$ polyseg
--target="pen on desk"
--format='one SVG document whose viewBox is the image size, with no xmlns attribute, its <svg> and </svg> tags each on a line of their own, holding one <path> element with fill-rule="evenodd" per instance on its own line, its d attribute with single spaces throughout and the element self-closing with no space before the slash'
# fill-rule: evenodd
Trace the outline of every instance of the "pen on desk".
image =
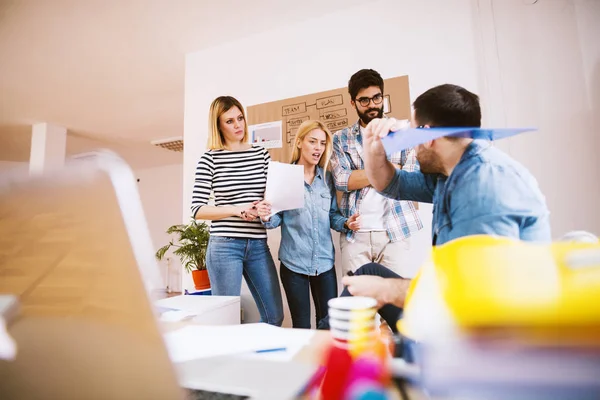
<svg viewBox="0 0 600 400">
<path fill-rule="evenodd" d="M 287 349 L 286 347 L 282 347 L 280 348 L 264 349 L 260 350 L 256 350 L 255 353 L 267 353 L 271 352 L 286 351 Z"/>
</svg>

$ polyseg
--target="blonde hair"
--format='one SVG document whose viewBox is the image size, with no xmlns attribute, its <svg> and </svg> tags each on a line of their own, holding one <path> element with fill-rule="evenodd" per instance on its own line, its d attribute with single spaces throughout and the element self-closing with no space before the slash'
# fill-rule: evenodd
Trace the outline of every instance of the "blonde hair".
<svg viewBox="0 0 600 400">
<path fill-rule="evenodd" d="M 209 112 L 209 128 L 207 146 L 209 150 L 225 149 L 225 141 L 222 133 L 219 127 L 219 119 L 221 115 L 233 108 L 236 107 L 240 110 L 244 119 L 244 135 L 241 142 L 248 142 L 248 132 L 245 112 L 243 107 L 239 101 L 233 97 L 229 96 L 220 96 L 214 100 L 211 104 Z"/>
<path fill-rule="evenodd" d="M 325 133 L 326 141 L 325 150 L 322 155 L 318 165 L 325 171 L 327 171 L 332 152 L 332 135 L 325 125 L 321 121 L 315 120 L 309 120 L 302 123 L 297 130 L 290 163 L 295 163 L 300 159 L 301 153 L 299 146 L 306 136 L 309 133 L 316 129 L 320 129 Z"/>
</svg>

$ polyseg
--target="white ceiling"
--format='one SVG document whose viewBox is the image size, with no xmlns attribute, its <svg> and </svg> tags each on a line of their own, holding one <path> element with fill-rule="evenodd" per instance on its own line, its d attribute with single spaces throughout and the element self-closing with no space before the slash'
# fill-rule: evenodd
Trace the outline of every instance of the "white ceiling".
<svg viewBox="0 0 600 400">
<path fill-rule="evenodd" d="M 136 168 L 142 168 L 182 162 L 182 154 L 154 147 L 149 141 L 183 135 L 183 113 L 185 53 L 195 51 L 283 25 L 300 21 L 365 2 L 356 0 L 304 0 L 298 1 L 265 0 L 0 0 L 0 161 L 28 161 L 32 123 L 47 122 L 66 127 L 69 133 L 67 151 L 71 154 L 101 146 L 115 149 Z M 236 59 L 235 54 L 223 55 L 243 68 L 245 60 Z"/>
</svg>

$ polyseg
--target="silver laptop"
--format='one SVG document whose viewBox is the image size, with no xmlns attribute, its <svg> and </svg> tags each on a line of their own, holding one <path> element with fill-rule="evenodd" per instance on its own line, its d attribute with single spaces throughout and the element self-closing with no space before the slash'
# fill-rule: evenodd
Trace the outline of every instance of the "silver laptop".
<svg viewBox="0 0 600 400">
<path fill-rule="evenodd" d="M 174 367 L 168 356 L 152 304 L 163 286 L 133 173 L 126 163 L 111 152 L 99 152 L 71 161 L 60 171 L 34 178 L 15 174 L 0 175 L 0 295 L 14 295 L 18 298 L 19 312 L 12 316 L 8 330 L 17 342 L 18 353 L 15 362 L 0 361 L 0 399 L 155 399 L 208 398 L 211 387 L 224 388 L 230 378 L 231 395 L 211 398 L 233 399 L 244 398 L 290 398 L 311 372 L 311 366 L 291 363 L 285 365 L 266 362 L 229 359 L 199 360 Z M 203 389 L 191 393 L 180 388 L 179 382 L 192 389 Z M 272 391 L 275 381 L 280 390 Z M 264 380 L 267 371 L 271 379 Z"/>
</svg>

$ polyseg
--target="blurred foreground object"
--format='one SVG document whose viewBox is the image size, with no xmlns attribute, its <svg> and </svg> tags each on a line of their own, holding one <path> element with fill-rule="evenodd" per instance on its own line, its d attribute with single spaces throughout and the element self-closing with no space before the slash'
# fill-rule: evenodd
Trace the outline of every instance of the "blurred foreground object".
<svg viewBox="0 0 600 400">
<path fill-rule="evenodd" d="M 393 399 L 390 391 L 391 377 L 389 364 L 391 356 L 389 345 L 389 334 L 381 333 L 376 324 L 377 300 L 367 297 L 341 297 L 332 299 L 328 303 L 332 339 L 324 353 L 321 367 L 307 385 L 303 393 L 305 399 L 350 400 L 379 400 Z"/>
<path fill-rule="evenodd" d="M 174 368 L 169 359 L 151 302 L 152 295 L 163 286 L 133 173 L 124 161 L 112 153 L 98 152 L 76 160 L 69 160 L 63 168 L 34 177 L 16 174 L 0 173 L 0 293 L 18 297 L 19 311 L 7 324 L 8 331 L 16 342 L 18 351 L 13 361 L 0 360 L 0 399 L 174 399 L 183 397 L 183 390 L 179 388 Z"/>
<path fill-rule="evenodd" d="M 6 326 L 4 319 L 0 316 L 0 360 L 14 360 L 17 352 L 16 343 L 7 331 Z"/>
<path fill-rule="evenodd" d="M 600 399 L 600 244 L 571 241 L 562 241 L 549 244 L 535 244 L 504 238 L 479 235 L 458 239 L 433 249 L 432 258 L 421 270 L 407 300 L 404 319 L 399 323 L 400 332 L 419 341 L 422 354 L 422 385 L 435 394 L 469 395 L 475 398 L 546 399 Z"/>
</svg>

